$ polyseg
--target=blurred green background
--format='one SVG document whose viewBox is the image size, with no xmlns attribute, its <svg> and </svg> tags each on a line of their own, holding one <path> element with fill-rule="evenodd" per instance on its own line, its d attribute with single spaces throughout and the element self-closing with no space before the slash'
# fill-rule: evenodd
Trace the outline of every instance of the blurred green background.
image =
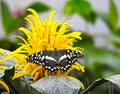
<svg viewBox="0 0 120 94">
<path fill-rule="evenodd" d="M 12 51 L 16 49 L 19 45 L 16 43 L 21 42 L 21 41 L 15 38 L 14 39 L 14 35 L 20 35 L 24 37 L 24 34 L 17 30 L 18 28 L 22 26 L 26 27 L 28 26 L 24 19 L 24 17 L 28 14 L 26 10 L 26 8 L 30 7 L 34 9 L 44 18 L 48 18 L 50 11 L 55 10 L 57 11 L 57 18 L 55 15 L 55 19 L 62 20 L 63 22 L 70 19 L 74 22 L 71 23 L 74 24 L 70 29 L 72 31 L 79 31 L 83 32 L 82 36 L 83 40 L 82 41 L 78 41 L 73 45 L 75 46 L 79 46 L 83 48 L 84 48 L 84 58 L 81 62 L 85 67 L 86 68 L 86 72 L 85 73 L 81 73 L 73 74 L 76 76 L 84 83 L 86 87 L 98 78 L 107 77 L 120 73 L 120 21 L 120 10 L 118 10 L 117 3 L 120 2 L 119 0 L 106 0 L 102 0 L 100 4 L 96 2 L 96 5 L 90 2 L 94 0 L 58 0 L 47 0 L 30 0 L 30 2 L 26 4 L 25 1 L 20 1 L 18 2 L 14 0 L 10 1 L 15 3 L 10 3 L 9 0 L 0 0 L 0 26 L 0 48 L 6 49 Z M 91 90 L 91 94 L 108 94 L 109 89 L 109 85 L 108 84 L 104 84 L 103 86 L 98 87 L 92 91 Z M 113 90 L 114 94 L 120 94 L 120 89 L 116 86 L 115 85 Z M 102 9 L 98 8 L 96 8 L 97 5 L 101 6 Z M 13 9 L 9 5 L 17 7 Z M 21 2 L 21 6 L 20 7 L 19 2 Z M 21 7 L 23 3 L 24 7 Z M 94 1 L 97 2 L 97 0 Z M 60 2 L 62 3 L 57 3 Z M 103 9 L 105 8 L 106 10 Z"/>
</svg>

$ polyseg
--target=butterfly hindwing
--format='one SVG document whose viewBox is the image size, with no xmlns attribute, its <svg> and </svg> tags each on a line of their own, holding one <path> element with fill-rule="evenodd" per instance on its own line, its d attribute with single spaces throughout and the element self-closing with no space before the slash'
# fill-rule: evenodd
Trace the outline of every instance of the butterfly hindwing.
<svg viewBox="0 0 120 94">
<path fill-rule="evenodd" d="M 62 68 L 60 68 L 63 72 L 68 70 L 71 66 L 72 64 L 78 60 L 78 58 L 82 58 L 84 56 L 80 53 L 72 50 L 61 50 L 58 52 L 62 54 L 60 58 L 59 59 L 59 63 L 61 67 Z"/>
</svg>

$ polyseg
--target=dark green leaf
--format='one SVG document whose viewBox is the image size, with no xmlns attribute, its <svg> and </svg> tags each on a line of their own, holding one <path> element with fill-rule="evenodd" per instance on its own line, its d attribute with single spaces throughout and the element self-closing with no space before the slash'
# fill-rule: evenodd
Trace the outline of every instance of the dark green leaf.
<svg viewBox="0 0 120 94">
<path fill-rule="evenodd" d="M 41 93 L 35 89 L 31 87 L 32 89 L 32 93 L 30 94 L 44 94 L 42 93 Z"/>
<path fill-rule="evenodd" d="M 13 32 L 13 31 L 18 29 L 20 26 L 24 25 L 24 21 L 25 22 L 23 15 L 22 17 L 16 18 L 12 17 L 9 22 L 8 25 L 9 23 L 9 29 L 8 27 L 9 33 Z M 14 24 L 11 24 L 12 23 Z M 8 32 L 8 31 L 7 30 L 7 32 Z"/>
<path fill-rule="evenodd" d="M 8 6 L 7 6 L 3 0 L 1 0 L 1 10 L 2 16 L 3 26 L 6 33 L 7 34 L 9 34 L 15 30 L 21 25 L 25 22 L 24 21 L 23 17 L 18 18 L 14 18 L 11 13 Z"/>
<path fill-rule="evenodd" d="M 120 27 L 116 27 L 115 29 L 114 27 L 113 34 L 114 34 L 119 37 L 120 37 Z"/>
<path fill-rule="evenodd" d="M 114 2 L 112 1 L 114 0 L 110 0 L 110 8 L 108 16 L 108 20 L 110 25 L 111 25 L 111 27 L 115 28 L 118 23 L 118 14 L 117 9 Z"/>
<path fill-rule="evenodd" d="M 0 40 L 0 44 L 3 44 L 1 45 L 0 46 L 0 48 L 6 49 L 11 51 L 15 50 L 18 46 L 17 43 L 13 42 L 8 39 L 2 39 Z"/>
<path fill-rule="evenodd" d="M 120 49 L 120 41 L 112 41 L 112 42 L 116 48 Z"/>
<path fill-rule="evenodd" d="M 89 2 L 85 0 L 68 0 L 64 8 L 65 15 L 66 14 L 70 15 L 76 13 L 79 15 L 80 15 L 86 20 L 90 22 L 94 23 L 96 19 L 96 14 L 93 9 Z"/>
<path fill-rule="evenodd" d="M 15 79 L 10 81 L 10 82 L 14 88 L 14 90 L 16 90 L 18 92 L 20 92 L 16 94 L 31 94 L 30 91 L 31 93 L 31 88 L 30 87 L 26 82 L 26 80 L 22 77 Z"/>
<path fill-rule="evenodd" d="M 39 2 L 34 2 L 36 3 L 33 3 L 26 8 L 26 9 L 31 8 L 35 10 L 35 11 L 39 13 L 40 12 L 44 12 L 49 10 L 51 8 L 49 6 Z M 25 15 L 27 15 L 29 13 L 26 11 Z"/>
<path fill-rule="evenodd" d="M 82 40 L 76 40 L 76 42 L 74 42 L 73 46 L 77 47 L 81 47 L 85 49 L 87 49 L 91 47 L 93 47 L 94 43 L 92 37 L 89 35 L 85 33 L 82 33 L 81 38 L 82 36 Z"/>
<path fill-rule="evenodd" d="M 12 69 L 9 69 L 5 71 L 5 75 L 2 77 L 8 81 L 11 80 L 12 76 L 13 77 L 15 70 L 14 66 Z"/>
<path fill-rule="evenodd" d="M 6 33 L 9 33 L 11 31 L 8 31 L 10 20 L 12 17 L 11 18 L 11 13 L 7 5 L 1 0 L 1 10 L 2 16 L 3 26 L 5 30 Z"/>
</svg>

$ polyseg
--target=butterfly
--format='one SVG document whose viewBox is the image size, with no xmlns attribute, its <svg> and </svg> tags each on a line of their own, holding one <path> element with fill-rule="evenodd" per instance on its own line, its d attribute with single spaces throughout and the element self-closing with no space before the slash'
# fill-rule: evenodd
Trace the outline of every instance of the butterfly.
<svg viewBox="0 0 120 94">
<path fill-rule="evenodd" d="M 40 65 L 40 64 L 42 65 L 44 69 L 48 70 L 50 72 L 56 73 L 58 70 L 58 66 L 62 72 L 66 72 L 71 66 L 72 64 L 78 60 L 78 58 L 83 58 L 83 54 L 80 53 L 76 51 L 67 49 L 62 50 L 58 50 L 54 49 L 54 51 L 50 50 L 47 50 L 34 53 L 28 56 L 26 59 L 27 62 L 34 63 Z"/>
</svg>

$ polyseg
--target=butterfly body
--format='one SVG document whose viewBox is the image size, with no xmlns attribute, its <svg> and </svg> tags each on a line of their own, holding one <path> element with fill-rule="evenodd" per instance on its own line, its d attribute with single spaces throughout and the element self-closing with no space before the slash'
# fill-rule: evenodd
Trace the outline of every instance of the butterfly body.
<svg viewBox="0 0 120 94">
<path fill-rule="evenodd" d="M 68 70 L 71 66 L 72 64 L 78 60 L 78 58 L 82 58 L 83 56 L 84 55 L 80 53 L 72 50 L 66 49 L 68 50 L 64 49 L 66 50 L 57 50 L 55 49 L 54 51 L 50 51 L 46 50 L 45 51 L 37 52 L 29 56 L 28 56 L 26 60 L 29 62 L 37 64 L 42 64 L 43 67 L 49 71 L 52 72 L 56 73 L 58 70 L 59 67 L 61 71 L 64 72 Z"/>
</svg>

